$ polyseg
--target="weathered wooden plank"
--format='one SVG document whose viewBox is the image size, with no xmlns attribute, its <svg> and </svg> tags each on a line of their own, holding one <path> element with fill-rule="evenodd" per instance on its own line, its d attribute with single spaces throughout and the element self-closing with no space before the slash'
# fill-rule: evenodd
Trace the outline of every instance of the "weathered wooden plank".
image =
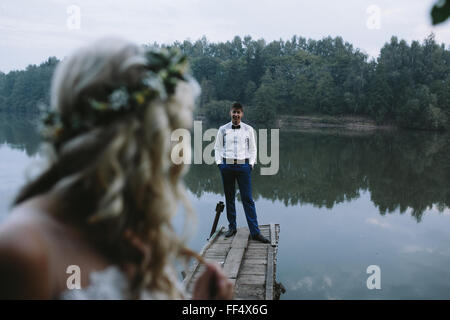
<svg viewBox="0 0 450 320">
<path fill-rule="evenodd" d="M 222 262 L 224 259 L 220 257 L 205 257 L 205 260 L 208 262 Z"/>
<path fill-rule="evenodd" d="M 235 286 L 235 290 L 234 299 L 240 300 L 245 299 L 274 299 L 274 286 L 276 267 L 276 258 L 279 232 L 280 228 L 278 224 L 271 224 L 260 226 L 261 234 L 270 240 L 270 244 L 265 244 L 249 239 L 249 233 L 248 228 L 240 228 L 234 237 L 224 238 L 223 233 L 216 235 L 214 242 L 201 252 L 204 258 L 208 261 L 223 262 L 223 269 Z M 196 266 L 191 275 L 188 292 L 194 287 L 194 281 L 200 277 L 204 268 Z"/>
<path fill-rule="evenodd" d="M 211 250 L 206 250 L 208 251 L 204 254 L 207 255 L 224 256 L 224 258 L 227 254 L 229 250 L 224 251 L 220 250 L 221 251 Z"/>
<path fill-rule="evenodd" d="M 255 240 L 251 240 L 251 238 L 248 244 L 248 246 L 264 246 L 264 247 L 268 245 L 266 244 Z"/>
<path fill-rule="evenodd" d="M 265 255 L 267 251 L 267 245 L 264 247 L 248 247 L 246 252 L 250 253 L 252 252 L 256 252 L 261 253 L 261 252 Z"/>
<path fill-rule="evenodd" d="M 205 246 L 204 246 L 199 254 L 202 255 L 205 253 L 208 248 L 212 245 L 219 235 L 223 232 L 224 228 L 225 227 L 222 227 L 214 233 L 209 240 Z M 196 271 L 197 267 L 199 266 L 199 262 L 198 261 L 194 261 L 194 264 L 190 273 L 189 272 L 183 282 L 184 287 L 187 288 L 189 283 L 190 282 L 192 277 Z"/>
<path fill-rule="evenodd" d="M 263 254 L 249 253 L 250 254 L 245 254 L 244 258 L 245 260 L 250 259 L 266 259 L 267 257 L 267 253 Z"/>
<path fill-rule="evenodd" d="M 216 256 L 206 255 L 204 256 L 205 260 L 211 260 L 219 262 L 224 262 L 226 258 L 225 256 Z"/>
<path fill-rule="evenodd" d="M 247 262 L 249 261 L 245 261 L 245 262 L 241 267 L 240 271 L 239 272 L 239 276 L 248 274 L 265 275 L 266 273 L 266 269 L 265 265 L 257 264 L 251 264 Z"/>
<path fill-rule="evenodd" d="M 253 250 L 267 250 L 268 244 L 263 244 L 263 246 L 258 245 L 256 246 L 252 244 L 249 244 L 248 248 Z"/>
<path fill-rule="evenodd" d="M 266 248 L 260 248 L 249 250 L 246 251 L 246 256 L 255 255 L 260 255 L 264 257 L 266 257 L 267 251 L 267 245 Z"/>
<path fill-rule="evenodd" d="M 261 254 L 265 257 L 267 253 L 267 246 L 264 248 L 247 248 L 246 254 L 250 254 L 249 255 L 253 253 Z"/>
<path fill-rule="evenodd" d="M 265 259 L 267 256 L 267 248 L 266 250 L 262 250 L 246 252 L 245 255 L 245 259 L 253 257 L 253 258 L 257 258 L 260 257 L 261 259 Z"/>
<path fill-rule="evenodd" d="M 235 297 L 242 295 L 244 296 L 247 295 L 256 295 L 261 297 L 258 299 L 264 299 L 265 289 L 264 285 L 248 284 L 239 284 L 239 282 L 237 282 L 235 289 Z"/>
<path fill-rule="evenodd" d="M 251 249 L 252 251 L 255 250 L 267 250 L 268 244 L 264 244 L 264 246 L 254 246 L 250 244 L 247 248 Z"/>
<path fill-rule="evenodd" d="M 267 258 L 267 254 L 263 255 L 249 254 L 247 255 L 245 255 L 244 258 L 245 261 L 250 260 L 266 260 Z"/>
<path fill-rule="evenodd" d="M 211 251 L 209 250 L 203 255 L 207 256 L 205 255 L 217 256 L 221 256 L 226 257 L 228 253 L 228 251 L 224 252 L 225 251 Z"/>
<path fill-rule="evenodd" d="M 204 256 L 205 260 L 210 261 L 214 261 L 218 263 L 223 263 L 225 261 L 226 257 L 224 256 L 214 256 L 206 255 Z"/>
<path fill-rule="evenodd" d="M 210 254 L 211 255 L 217 255 L 226 256 L 229 250 L 223 251 L 225 250 L 207 250 L 205 254 L 206 255 Z"/>
<path fill-rule="evenodd" d="M 207 250 L 204 254 L 219 255 L 227 256 L 226 255 L 228 254 L 229 250 L 230 249 L 226 250 L 219 250 L 209 249 L 211 250 Z"/>
<path fill-rule="evenodd" d="M 271 246 L 275 246 L 276 244 L 276 235 L 275 226 L 272 222 L 270 225 L 270 236 Z"/>
<path fill-rule="evenodd" d="M 219 251 L 223 251 L 225 252 L 229 250 L 231 246 L 229 245 L 231 244 L 225 245 L 214 245 L 216 244 L 212 245 L 209 249 L 208 247 L 208 250 Z"/>
<path fill-rule="evenodd" d="M 242 260 L 244 254 L 245 248 L 236 248 L 232 247 L 229 252 L 224 263 L 223 269 L 224 273 L 228 276 L 228 278 L 232 279 L 237 277 Z"/>
<path fill-rule="evenodd" d="M 266 281 L 266 277 L 265 274 L 261 275 L 250 274 L 248 275 L 240 274 L 238 281 L 239 281 L 239 284 L 253 284 L 264 285 Z"/>
<path fill-rule="evenodd" d="M 250 234 L 248 228 L 239 228 L 231 244 L 231 248 L 246 248 L 248 243 L 249 235 Z"/>
<path fill-rule="evenodd" d="M 268 255 L 247 255 L 243 257 L 246 262 L 247 260 L 251 262 L 251 261 L 256 260 L 265 260 L 266 262 L 267 256 Z"/>
<path fill-rule="evenodd" d="M 227 250 L 231 247 L 231 243 L 229 244 L 218 244 L 214 243 L 209 249 L 210 250 Z"/>
<path fill-rule="evenodd" d="M 273 300 L 274 272 L 274 264 L 273 247 L 270 246 L 268 249 L 267 260 L 267 264 L 266 283 L 265 282 L 266 289 L 265 300 Z"/>
<path fill-rule="evenodd" d="M 230 248 L 231 243 L 227 244 L 228 243 L 219 243 L 215 242 L 209 249 L 209 250 L 213 249 L 218 250 L 226 250 Z"/>
<path fill-rule="evenodd" d="M 217 242 L 217 244 L 226 245 L 230 246 L 232 242 L 232 240 L 230 237 L 229 240 L 217 240 L 216 244 Z"/>
<path fill-rule="evenodd" d="M 258 259 L 252 257 L 247 259 L 246 258 L 246 262 L 250 263 L 251 264 L 260 264 L 267 265 L 267 260 L 266 258 L 262 259 L 258 258 Z"/>
<path fill-rule="evenodd" d="M 223 266 L 223 270 L 227 276 L 231 279 L 237 278 L 238 273 L 241 266 L 242 261 L 246 247 L 247 247 L 249 235 L 249 230 L 246 228 L 239 228 L 231 243 L 231 247 L 225 260 Z"/>
<path fill-rule="evenodd" d="M 262 264 L 266 265 L 267 263 L 267 256 L 248 256 L 244 258 L 245 262 L 244 264 L 248 263 L 251 264 Z"/>
</svg>

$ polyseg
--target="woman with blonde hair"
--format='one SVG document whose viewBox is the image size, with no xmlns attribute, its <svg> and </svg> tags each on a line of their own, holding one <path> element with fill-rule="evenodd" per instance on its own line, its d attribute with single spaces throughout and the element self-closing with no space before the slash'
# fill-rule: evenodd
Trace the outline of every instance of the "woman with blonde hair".
<svg viewBox="0 0 450 320">
<path fill-rule="evenodd" d="M 174 164 L 171 160 L 171 132 L 178 128 L 190 128 L 192 121 L 192 113 L 199 90 L 198 84 L 188 75 L 186 57 L 173 50 L 150 50 L 119 39 L 104 39 L 77 51 L 58 65 L 52 81 L 50 110 L 45 118 L 43 130 L 47 143 L 48 166 L 41 174 L 24 186 L 13 203 L 13 210 L 0 227 L 0 298 L 57 299 L 172 299 L 187 298 L 175 275 L 174 261 L 190 252 L 174 231 L 172 219 L 181 201 L 190 212 L 181 179 L 186 170 L 183 164 Z M 232 286 L 217 264 L 206 264 L 206 270 L 197 282 L 191 298 L 203 299 L 227 299 L 232 297 Z M 81 277 L 81 289 L 68 287 L 69 270 L 78 270 Z"/>
</svg>

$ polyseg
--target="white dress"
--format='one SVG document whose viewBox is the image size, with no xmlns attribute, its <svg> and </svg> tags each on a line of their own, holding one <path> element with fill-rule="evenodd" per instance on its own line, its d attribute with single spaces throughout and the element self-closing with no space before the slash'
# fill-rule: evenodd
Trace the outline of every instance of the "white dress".
<svg viewBox="0 0 450 320">
<path fill-rule="evenodd" d="M 90 283 L 87 287 L 80 289 L 69 289 L 65 291 L 60 295 L 60 299 L 67 300 L 123 300 L 130 299 L 130 287 L 128 279 L 122 271 L 116 266 L 110 266 L 103 270 L 90 272 Z M 148 290 L 144 290 L 141 294 L 141 300 L 165 300 L 169 299 L 165 293 L 159 292 L 151 292 Z M 174 276 L 172 280 L 176 283 L 178 288 L 183 294 L 185 297 L 185 291 L 181 283 L 175 277 Z"/>
</svg>

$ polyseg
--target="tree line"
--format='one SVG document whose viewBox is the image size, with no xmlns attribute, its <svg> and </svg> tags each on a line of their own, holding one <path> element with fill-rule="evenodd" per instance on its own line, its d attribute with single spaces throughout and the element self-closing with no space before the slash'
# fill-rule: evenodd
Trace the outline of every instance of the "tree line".
<svg viewBox="0 0 450 320">
<path fill-rule="evenodd" d="M 7 74 L 0 72 L 0 111 L 5 111 L 9 113 L 38 114 L 40 104 L 49 105 L 51 79 L 56 66 L 59 61 L 56 57 L 51 57 L 39 65 L 30 65 L 24 70 L 18 70 L 12 71 Z"/>
<path fill-rule="evenodd" d="M 213 121 L 224 121 L 228 119 L 227 111 L 232 101 L 239 101 L 245 105 L 246 117 L 256 123 L 271 123 L 279 114 L 296 115 L 314 114 L 366 116 L 375 119 L 380 124 L 392 124 L 407 128 L 441 130 L 450 130 L 450 50 L 437 42 L 431 33 L 423 42 L 414 41 L 410 44 L 394 36 L 383 46 L 377 59 L 369 59 L 368 55 L 339 37 L 316 40 L 295 36 L 286 41 L 282 40 L 267 43 L 262 39 L 255 40 L 248 36 L 243 38 L 236 36 L 232 41 L 213 43 L 204 38 L 194 41 L 175 42 L 167 47 L 176 47 L 189 56 L 193 74 L 203 88 L 196 113 Z M 58 60 L 53 56 L 39 66 L 28 66 L 24 71 L 13 71 L 6 74 L 0 73 L 0 111 L 37 113 L 37 103 L 48 103 L 51 75 Z M 162 47 L 155 43 L 151 46 Z"/>
</svg>

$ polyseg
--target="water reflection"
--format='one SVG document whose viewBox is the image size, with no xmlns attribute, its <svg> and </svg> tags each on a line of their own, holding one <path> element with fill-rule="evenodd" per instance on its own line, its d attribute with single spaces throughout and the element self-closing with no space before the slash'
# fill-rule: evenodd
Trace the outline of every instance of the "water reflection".
<svg viewBox="0 0 450 320">
<path fill-rule="evenodd" d="M 382 215 L 399 210 L 401 214 L 410 211 L 412 216 L 419 222 L 427 209 L 436 209 L 441 212 L 450 205 L 450 133 L 440 133 L 400 131 L 364 134 L 344 132 L 328 132 L 323 130 L 315 133 L 301 132 L 280 132 L 280 165 L 278 174 L 271 176 L 260 176 L 258 167 L 253 174 L 253 193 L 255 200 L 262 198 L 282 202 L 286 206 L 309 204 L 319 208 L 332 208 L 337 204 L 358 199 L 362 192 L 370 191 L 370 199 Z M 12 148 L 24 150 L 29 157 L 38 152 L 39 138 L 36 128 L 36 118 L 17 115 L 1 114 L 0 119 L 0 145 L 5 143 Z M 223 195 L 222 181 L 215 165 L 191 165 L 189 173 L 184 179 L 189 190 L 199 198 L 206 192 Z"/>
<path fill-rule="evenodd" d="M 257 169 L 253 175 L 254 199 L 262 198 L 281 201 L 287 206 L 302 204 L 311 204 L 319 208 L 325 207 L 330 209 L 337 204 L 359 198 L 362 191 L 370 191 L 370 199 L 382 215 L 398 210 L 404 214 L 410 207 L 412 216 L 419 222 L 424 212 L 433 207 L 441 211 L 450 206 L 450 134 L 419 132 L 380 132 L 371 134 L 329 133 L 324 130 L 320 133 L 280 132 L 280 168 L 278 174 L 273 176 L 260 176 Z M 223 194 L 220 177 L 215 166 L 201 165 L 192 165 L 185 181 L 190 191 L 200 198 L 204 192 Z"/>
<path fill-rule="evenodd" d="M 39 146 L 40 138 L 37 129 L 38 120 L 36 116 L 32 116 L 23 114 L 18 114 L 0 113 L 0 145 L 5 144 L 14 149 L 24 150 L 28 156 L 32 156 L 37 153 Z"/>
<path fill-rule="evenodd" d="M 450 251 L 448 247 L 450 240 L 450 147 L 449 134 L 418 132 L 373 133 L 367 134 L 321 131 L 313 133 L 299 132 L 280 132 L 280 166 L 278 174 L 273 176 L 262 176 L 253 172 L 253 192 L 258 212 L 258 218 L 261 223 L 277 222 L 281 225 L 277 270 L 277 280 L 285 285 L 287 291 L 283 299 L 412 299 L 423 298 L 448 299 L 450 294 Z M 34 119 L 10 116 L 0 114 L 0 222 L 19 186 L 24 182 L 23 175 L 25 169 L 36 156 L 39 142 Z M 219 172 L 215 165 L 192 165 L 185 181 L 190 193 L 190 197 L 198 216 L 198 231 L 189 244 L 193 249 L 200 250 L 209 234 L 216 202 L 224 198 Z M 380 266 L 382 274 L 382 290 L 367 290 L 367 267 L 374 264 Z M 246 226 L 242 205 L 237 205 L 239 226 Z M 395 214 L 399 212 L 411 215 L 414 219 Z M 223 214 L 220 224 L 225 226 L 226 220 Z M 179 221 L 178 226 L 184 222 L 183 216 L 178 216 Z"/>
</svg>

